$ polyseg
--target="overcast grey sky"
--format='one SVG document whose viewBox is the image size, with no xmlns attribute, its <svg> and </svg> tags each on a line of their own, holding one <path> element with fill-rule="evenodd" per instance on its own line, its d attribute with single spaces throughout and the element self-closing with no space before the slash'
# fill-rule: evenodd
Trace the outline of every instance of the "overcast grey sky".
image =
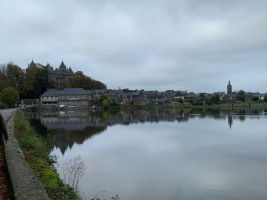
<svg viewBox="0 0 267 200">
<path fill-rule="evenodd" d="M 34 62 L 46 65 L 47 62 L 55 68 L 60 65 L 62 58 L 67 67 L 71 66 L 74 71 L 82 71 L 87 75 L 103 82 L 111 89 L 121 88 L 155 90 L 163 91 L 169 89 L 202 92 L 226 91 L 226 86 L 230 78 L 234 90 L 238 90 L 266 92 L 267 74 L 267 21 L 267 0 L 141 0 L 108 0 L 83 1 L 25 0 L 21 1 L 9 0 L 0 0 L 0 42 L 1 46 L 0 63 L 14 62 L 22 68 L 26 68 L 33 58 Z"/>
</svg>

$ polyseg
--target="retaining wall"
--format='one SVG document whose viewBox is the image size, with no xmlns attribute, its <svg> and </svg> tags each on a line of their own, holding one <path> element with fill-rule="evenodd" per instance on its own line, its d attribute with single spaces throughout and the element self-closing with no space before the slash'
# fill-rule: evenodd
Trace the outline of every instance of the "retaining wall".
<svg viewBox="0 0 267 200">
<path fill-rule="evenodd" d="M 10 177 L 14 192 L 15 200 L 48 200 L 50 199 L 46 193 L 44 189 L 25 159 L 24 155 L 20 148 L 16 139 L 14 136 L 14 118 L 15 112 L 13 112 L 8 121 L 7 126 L 8 136 L 9 134 L 9 140 L 7 144 L 5 144 L 5 153 L 6 161 Z"/>
</svg>

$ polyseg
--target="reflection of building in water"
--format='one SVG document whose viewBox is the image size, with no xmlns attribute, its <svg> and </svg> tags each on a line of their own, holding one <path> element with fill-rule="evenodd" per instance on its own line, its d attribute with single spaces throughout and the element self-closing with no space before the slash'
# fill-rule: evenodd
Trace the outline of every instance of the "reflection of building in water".
<svg viewBox="0 0 267 200">
<path fill-rule="evenodd" d="M 74 143 L 74 140 L 70 140 L 69 136 L 68 134 L 64 134 L 62 130 L 59 130 L 52 134 L 52 137 L 50 137 L 50 144 L 54 144 L 53 145 L 52 149 L 55 145 L 56 148 L 59 148 L 63 156 L 65 152 L 68 147 L 71 149 Z"/>
<path fill-rule="evenodd" d="M 117 124 L 125 125 L 141 123 L 147 123 L 174 122 L 182 123 L 199 118 L 211 118 L 217 120 L 224 120 L 228 119 L 228 124 L 231 130 L 234 120 L 245 121 L 245 113 L 257 114 L 257 118 L 260 112 L 257 108 L 256 110 L 236 109 L 231 108 L 229 109 L 193 109 L 189 108 L 187 109 L 166 109 L 154 110 L 156 109 L 148 110 L 122 110 L 116 113 L 111 113 L 99 111 L 87 111 L 79 110 L 53 111 L 43 112 L 40 117 L 41 124 L 50 130 L 54 130 L 51 136 L 51 148 L 55 147 L 60 149 L 63 155 L 68 147 L 70 148 L 75 144 L 81 144 L 86 140 L 90 138 L 94 135 L 98 134 L 106 130 L 108 126 L 113 126 Z M 40 119 L 37 115 L 35 119 Z"/>
<path fill-rule="evenodd" d="M 233 123 L 233 119 L 232 115 L 228 115 L 228 123 L 231 130 L 231 127 Z"/>
<path fill-rule="evenodd" d="M 91 116 L 88 111 L 78 110 L 76 111 L 51 111 L 45 112 L 41 114 L 41 124 L 47 128 L 47 129 L 52 130 L 50 136 L 50 148 L 56 147 L 60 149 L 63 155 L 68 147 L 71 149 L 74 143 L 81 144 L 86 140 L 90 138 L 94 135 L 106 130 L 107 125 L 103 123 L 99 120 L 92 120 Z"/>
<path fill-rule="evenodd" d="M 77 144 L 82 144 L 82 143 L 95 135 L 96 135 L 106 130 L 108 128 L 105 126 L 99 126 L 95 127 L 91 126 L 93 127 L 85 127 L 85 129 L 81 130 L 62 130 L 64 129 L 54 131 L 51 135 L 50 133 L 50 142 L 49 142 L 51 146 L 49 147 L 51 148 L 55 147 L 60 149 L 61 152 L 64 156 L 64 154 L 68 147 L 69 148 L 71 149 L 75 142 Z"/>
</svg>

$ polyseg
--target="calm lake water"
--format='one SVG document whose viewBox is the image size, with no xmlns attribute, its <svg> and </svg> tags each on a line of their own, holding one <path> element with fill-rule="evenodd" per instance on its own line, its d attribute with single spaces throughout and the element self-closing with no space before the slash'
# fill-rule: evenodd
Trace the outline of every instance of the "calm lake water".
<svg viewBox="0 0 267 200">
<path fill-rule="evenodd" d="M 80 183 L 80 189 L 85 198 L 91 199 L 98 193 L 99 199 L 109 199 L 118 194 L 121 200 L 161 200 L 192 199 L 215 200 L 229 199 L 246 200 L 267 199 L 267 109 L 261 108 L 229 109 L 184 109 L 121 111 L 117 113 L 97 112 L 92 112 L 80 110 L 58 111 L 52 111 L 40 113 L 31 113 L 33 124 L 41 131 L 52 130 L 50 142 L 51 154 L 57 155 L 59 165 L 63 165 L 65 160 L 80 155 L 88 168 Z M 62 178 L 62 167 L 58 166 L 58 171 Z"/>
</svg>

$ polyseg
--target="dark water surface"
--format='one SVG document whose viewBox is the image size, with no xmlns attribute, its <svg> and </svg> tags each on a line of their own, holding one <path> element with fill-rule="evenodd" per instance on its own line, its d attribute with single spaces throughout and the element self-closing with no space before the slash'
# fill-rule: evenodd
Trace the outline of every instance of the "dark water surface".
<svg viewBox="0 0 267 200">
<path fill-rule="evenodd" d="M 59 156 L 58 161 L 60 165 L 67 159 L 80 155 L 88 168 L 81 181 L 80 189 L 87 199 L 92 198 L 101 191 L 107 191 L 97 195 L 101 199 L 109 199 L 117 194 L 121 200 L 145 200 L 208 199 L 212 200 L 231 199 L 244 200 L 249 199 L 267 199 L 267 110 L 263 108 L 234 109 L 184 109 L 121 111 L 117 113 L 97 112 L 78 110 L 31 113 L 33 123 L 38 127 L 38 123 L 49 130 L 53 130 L 50 138 L 51 153 Z M 58 166 L 58 171 L 62 176 L 62 169 Z"/>
</svg>

